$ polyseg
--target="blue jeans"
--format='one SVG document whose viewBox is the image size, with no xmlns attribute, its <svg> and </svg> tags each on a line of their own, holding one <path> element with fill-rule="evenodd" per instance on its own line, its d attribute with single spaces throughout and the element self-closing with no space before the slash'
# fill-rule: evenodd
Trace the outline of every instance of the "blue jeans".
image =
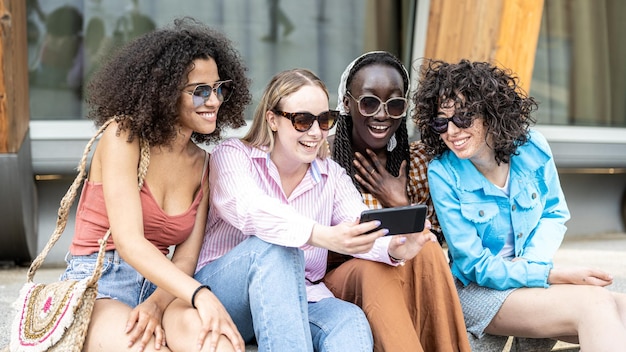
<svg viewBox="0 0 626 352">
<path fill-rule="evenodd" d="M 146 299 L 156 290 L 156 286 L 146 279 L 140 274 L 129 264 L 123 260 L 115 250 L 110 250 L 105 252 L 102 270 L 102 275 L 98 282 L 98 293 L 97 298 L 111 298 L 120 301 L 133 308 L 140 304 Z M 68 253 L 66 256 L 67 267 L 65 271 L 61 276 L 60 280 L 71 279 L 79 280 L 92 275 L 95 269 L 98 252 L 88 255 L 78 256 L 74 256 Z"/>
<path fill-rule="evenodd" d="M 309 322 L 315 351 L 335 352 L 342 351 L 373 351 L 373 339 L 369 323 L 361 308 L 351 303 L 332 297 L 334 298 L 325 298 L 318 302 L 309 302 Z"/>
<path fill-rule="evenodd" d="M 256 337 L 259 351 L 325 351 L 329 352 L 358 351 L 373 351 L 373 341 L 370 328 L 363 311 L 355 305 L 335 298 L 324 299 L 318 302 L 307 303 L 304 275 L 304 256 L 300 249 L 274 245 L 252 236 L 220 258 L 204 266 L 195 274 L 195 278 L 202 283 L 208 285 L 228 311 L 245 341 L 250 343 Z"/>
<path fill-rule="evenodd" d="M 304 279 L 304 256 L 300 249 L 274 245 L 251 236 L 223 256 L 201 268 L 195 275 L 196 280 L 208 285 L 228 311 L 245 341 L 250 343 L 255 337 L 260 351 L 313 351 L 311 333 L 309 326 L 307 300 Z"/>
</svg>

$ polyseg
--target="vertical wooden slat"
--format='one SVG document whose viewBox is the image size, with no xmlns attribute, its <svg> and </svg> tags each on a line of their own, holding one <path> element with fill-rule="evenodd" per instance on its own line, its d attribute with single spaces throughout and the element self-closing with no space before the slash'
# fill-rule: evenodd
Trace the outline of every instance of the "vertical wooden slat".
<svg viewBox="0 0 626 352">
<path fill-rule="evenodd" d="M 11 48 L 7 44 L 7 40 L 10 35 L 10 28 L 7 28 L 6 17 L 10 18 L 10 14 L 8 10 L 5 6 L 5 0 L 0 0 L 0 153 L 7 153 L 9 149 L 9 143 L 8 139 L 9 133 L 9 118 L 7 112 L 7 95 L 5 75 L 6 70 L 5 57 L 7 54 L 7 48 Z"/>
<path fill-rule="evenodd" d="M 30 138 L 28 137 L 29 114 L 26 23 L 26 0 L 0 0 L 0 214 L 2 214 L 2 225 L 0 229 L 0 260 L 5 261 L 11 260 L 20 265 L 27 264 L 35 255 L 37 251 L 37 207 L 36 192 L 32 169 Z"/>
<path fill-rule="evenodd" d="M 501 16 L 502 18 L 494 60 L 509 68 L 516 72 L 524 89 L 529 92 L 530 87 L 536 52 L 541 22 L 544 0 L 505 0 Z"/>
<path fill-rule="evenodd" d="M 26 23 L 26 2 L 22 0 L 0 0 L 0 153 L 17 153 L 27 132 L 29 123 L 27 54 Z"/>
<path fill-rule="evenodd" d="M 528 91 L 531 80 L 543 8 L 543 0 L 431 0 L 431 4 L 425 49 L 425 57 L 455 62 L 463 58 L 478 61 L 487 61 L 510 69 L 518 75 L 522 88 Z"/>
</svg>

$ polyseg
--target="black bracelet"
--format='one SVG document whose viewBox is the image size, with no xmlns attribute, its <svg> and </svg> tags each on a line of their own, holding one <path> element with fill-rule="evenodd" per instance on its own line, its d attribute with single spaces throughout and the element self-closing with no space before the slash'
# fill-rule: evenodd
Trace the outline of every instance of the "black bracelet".
<svg viewBox="0 0 626 352">
<path fill-rule="evenodd" d="M 404 265 L 406 260 L 405 259 L 401 259 L 393 257 L 392 255 L 388 253 L 388 255 L 392 262 L 401 266 L 403 266 Z"/>
<path fill-rule="evenodd" d="M 195 300 L 196 296 L 201 289 L 205 288 L 211 291 L 211 288 L 207 285 L 201 285 L 197 288 L 196 288 L 192 295 L 191 300 L 191 304 L 194 309 L 196 309 L 195 302 Z"/>
</svg>

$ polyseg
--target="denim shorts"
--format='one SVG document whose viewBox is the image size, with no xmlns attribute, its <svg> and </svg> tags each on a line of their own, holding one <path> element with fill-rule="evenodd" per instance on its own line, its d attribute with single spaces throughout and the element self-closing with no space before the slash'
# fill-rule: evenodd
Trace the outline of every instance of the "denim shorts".
<svg viewBox="0 0 626 352">
<path fill-rule="evenodd" d="M 133 308 L 142 302 L 154 292 L 157 287 L 142 276 L 131 266 L 123 260 L 115 250 L 110 250 L 105 253 L 102 270 L 102 275 L 98 282 L 98 299 L 105 298 L 114 299 L 124 303 Z M 79 280 L 91 276 L 94 270 L 98 253 L 81 256 L 74 256 L 68 253 L 66 257 L 67 267 L 65 271 L 61 276 L 61 280 L 70 279 L 74 279 Z"/>
</svg>

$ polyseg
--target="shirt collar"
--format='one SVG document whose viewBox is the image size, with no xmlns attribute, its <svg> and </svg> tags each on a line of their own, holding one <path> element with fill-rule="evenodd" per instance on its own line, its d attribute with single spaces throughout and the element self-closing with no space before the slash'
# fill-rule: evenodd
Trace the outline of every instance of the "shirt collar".
<svg viewBox="0 0 626 352">
<path fill-rule="evenodd" d="M 316 184 L 322 180 L 322 175 L 328 175 L 329 166 L 328 165 L 328 160 L 323 160 L 319 158 L 315 158 L 311 163 L 311 167 L 309 169 L 309 173 Z M 270 157 L 270 153 L 262 149 L 258 148 L 252 148 L 251 155 L 252 159 L 265 159 L 265 168 L 269 169 L 272 162 Z"/>
</svg>

